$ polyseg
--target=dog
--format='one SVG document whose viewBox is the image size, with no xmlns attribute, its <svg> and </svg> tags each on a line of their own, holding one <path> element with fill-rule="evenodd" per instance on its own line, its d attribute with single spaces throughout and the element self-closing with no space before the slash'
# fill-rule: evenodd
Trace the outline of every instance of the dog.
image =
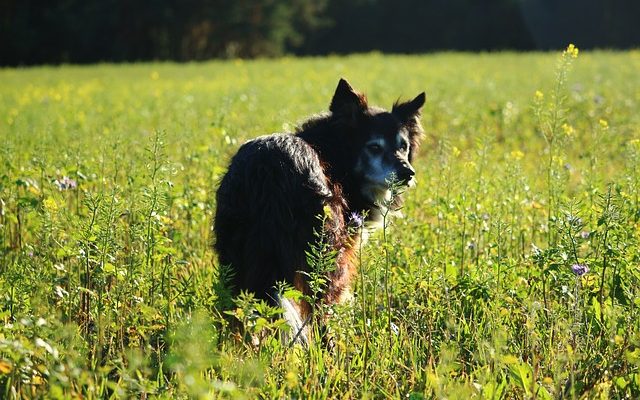
<svg viewBox="0 0 640 400">
<path fill-rule="evenodd" d="M 393 180 L 403 187 L 415 183 L 415 171 L 411 164 L 418 151 L 423 132 L 420 120 L 421 110 L 425 102 L 425 92 L 421 93 L 411 101 L 394 103 L 391 111 L 368 105 L 366 96 L 355 91 L 346 80 L 340 79 L 327 112 L 313 116 L 301 124 L 293 134 L 275 134 L 259 137 L 244 143 L 233 157 L 217 191 L 217 207 L 214 220 L 215 248 L 221 265 L 230 265 L 233 272 L 232 284 L 235 294 L 242 290 L 254 293 L 257 298 L 280 304 L 298 342 L 307 343 L 310 339 L 307 325 L 313 307 L 306 301 L 294 301 L 278 297 L 275 287 L 278 282 L 286 282 L 305 295 L 311 295 L 307 281 L 309 269 L 307 253 L 321 231 L 327 243 L 336 253 L 335 268 L 326 275 L 327 285 L 319 302 L 329 305 L 343 302 L 351 297 L 351 285 L 356 273 L 356 247 L 363 229 L 352 229 L 353 221 L 360 222 L 363 215 L 367 225 L 381 221 L 392 197 L 389 182 Z M 396 196 L 394 207 L 398 206 L 401 196 Z"/>
</svg>

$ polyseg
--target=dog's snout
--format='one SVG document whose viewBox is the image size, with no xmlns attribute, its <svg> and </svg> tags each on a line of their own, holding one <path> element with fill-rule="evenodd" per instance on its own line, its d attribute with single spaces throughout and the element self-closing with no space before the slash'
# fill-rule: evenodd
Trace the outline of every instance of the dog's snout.
<svg viewBox="0 0 640 400">
<path fill-rule="evenodd" d="M 412 166 L 407 163 L 401 163 L 398 168 L 398 173 L 397 171 L 398 179 L 399 181 L 403 183 L 408 183 L 415 175 L 415 171 L 412 167 Z"/>
</svg>

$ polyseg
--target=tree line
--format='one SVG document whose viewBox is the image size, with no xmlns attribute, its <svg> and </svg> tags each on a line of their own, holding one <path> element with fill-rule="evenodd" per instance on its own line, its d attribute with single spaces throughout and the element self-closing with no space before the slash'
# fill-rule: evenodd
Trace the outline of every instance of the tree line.
<svg viewBox="0 0 640 400">
<path fill-rule="evenodd" d="M 582 48 L 629 48 L 640 46 L 640 2 L 636 0 L 145 0 L 1 0 L 0 5 L 0 65 L 26 65 L 48 63 L 83 63 L 109 61 L 173 60 L 179 61 L 242 57 L 246 58 L 278 56 L 283 54 L 316 55 L 372 51 L 411 53 L 441 50 L 459 50 L 478 51 L 507 49 L 518 50 L 549 49 L 563 47 L 569 42 L 577 43 Z"/>
</svg>

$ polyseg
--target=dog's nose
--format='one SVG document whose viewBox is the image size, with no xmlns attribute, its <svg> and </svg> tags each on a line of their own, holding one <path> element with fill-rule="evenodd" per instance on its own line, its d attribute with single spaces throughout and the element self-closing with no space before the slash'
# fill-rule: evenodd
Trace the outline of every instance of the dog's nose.
<svg viewBox="0 0 640 400">
<path fill-rule="evenodd" d="M 398 174 L 398 180 L 402 183 L 406 184 L 410 182 L 411 180 L 415 175 L 415 170 L 409 165 L 405 163 L 402 163 L 398 169 L 397 176 Z"/>
</svg>

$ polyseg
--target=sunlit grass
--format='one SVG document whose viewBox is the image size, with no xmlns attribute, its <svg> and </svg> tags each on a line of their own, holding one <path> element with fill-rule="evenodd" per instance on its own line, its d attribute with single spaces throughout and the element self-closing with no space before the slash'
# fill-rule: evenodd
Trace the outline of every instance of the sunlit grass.
<svg viewBox="0 0 640 400">
<path fill-rule="evenodd" d="M 386 56 L 375 54 L 346 57 L 215 62 L 183 65 L 165 63 L 0 70 L 0 397 L 133 397 L 408 398 L 636 398 L 640 396 L 640 316 L 638 311 L 640 208 L 640 52 L 579 52 L 567 50 L 572 67 L 557 66 L 560 54 L 436 54 L 425 56 Z M 229 272 L 219 267 L 210 246 L 215 190 L 230 157 L 244 140 L 266 133 L 290 131 L 305 116 L 325 110 L 340 76 L 367 93 L 370 102 L 389 108 L 395 99 L 427 91 L 423 122 L 427 136 L 416 164 L 419 185 L 407 193 L 403 219 L 394 219 L 362 249 L 354 303 L 334 310 L 329 321 L 332 351 L 319 342 L 304 350 L 278 340 L 284 325 L 273 316 L 275 309 L 245 297 L 233 304 L 224 285 Z M 261 341 L 257 347 L 228 326 L 232 315 Z M 584 275 L 575 272 L 576 265 L 589 267 Z"/>
</svg>

